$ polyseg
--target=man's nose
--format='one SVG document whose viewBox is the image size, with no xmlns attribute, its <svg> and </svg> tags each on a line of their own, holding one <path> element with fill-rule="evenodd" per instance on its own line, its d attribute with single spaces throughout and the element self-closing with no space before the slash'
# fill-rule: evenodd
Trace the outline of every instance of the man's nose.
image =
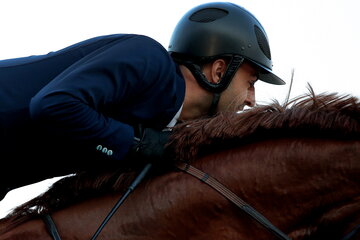
<svg viewBox="0 0 360 240">
<path fill-rule="evenodd" d="M 248 89 L 247 96 L 245 100 L 245 105 L 249 106 L 250 107 L 254 107 L 256 102 L 255 97 L 255 89 L 256 88 L 252 87 Z"/>
</svg>

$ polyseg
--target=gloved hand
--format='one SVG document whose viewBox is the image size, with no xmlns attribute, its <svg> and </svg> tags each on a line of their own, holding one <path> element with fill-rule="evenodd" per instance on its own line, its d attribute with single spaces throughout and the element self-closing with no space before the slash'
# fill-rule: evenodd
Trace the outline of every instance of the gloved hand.
<svg viewBox="0 0 360 240">
<path fill-rule="evenodd" d="M 167 150 L 165 146 L 167 144 L 169 137 L 171 133 L 171 130 L 166 130 L 160 131 L 155 129 L 149 128 L 140 129 L 138 135 L 140 136 L 134 138 L 134 143 L 131 150 L 131 155 L 141 159 L 142 160 L 147 162 L 158 163 L 162 162 L 166 163 L 170 163 L 172 159 L 167 159 Z"/>
</svg>

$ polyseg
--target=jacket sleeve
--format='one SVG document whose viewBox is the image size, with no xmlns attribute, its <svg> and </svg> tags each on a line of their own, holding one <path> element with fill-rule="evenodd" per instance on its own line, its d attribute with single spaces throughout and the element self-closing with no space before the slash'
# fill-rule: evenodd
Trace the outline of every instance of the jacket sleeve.
<svg viewBox="0 0 360 240">
<path fill-rule="evenodd" d="M 121 107 L 129 104 L 151 86 L 155 84 L 152 79 L 146 79 L 146 74 L 151 68 L 149 64 L 149 57 L 159 51 L 158 43 L 143 36 L 137 36 L 130 39 L 121 39 L 99 49 L 75 63 L 49 83 L 32 98 L 30 105 L 30 112 L 32 119 L 43 126 L 49 134 L 81 143 L 89 149 L 102 152 L 108 157 L 118 160 L 126 155 L 133 142 L 134 131 L 131 126 L 115 117 L 117 111 L 121 112 Z M 160 56 L 166 54 L 162 49 L 159 54 Z M 150 54 L 150 50 L 155 52 Z"/>
</svg>

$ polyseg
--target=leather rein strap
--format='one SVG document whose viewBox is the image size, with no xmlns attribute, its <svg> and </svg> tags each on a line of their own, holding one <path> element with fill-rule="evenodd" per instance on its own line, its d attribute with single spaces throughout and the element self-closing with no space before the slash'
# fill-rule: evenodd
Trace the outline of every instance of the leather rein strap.
<svg viewBox="0 0 360 240">
<path fill-rule="evenodd" d="M 61 240 L 61 238 L 57 230 L 56 224 L 54 222 L 52 218 L 49 214 L 45 214 L 47 215 L 42 216 L 42 218 L 50 235 L 51 235 L 54 240 Z"/>
<path fill-rule="evenodd" d="M 237 206 L 255 220 L 259 223 L 270 232 L 277 236 L 280 240 L 291 240 L 289 237 L 277 228 L 268 220 L 262 215 L 235 194 L 214 178 L 189 164 L 181 162 L 176 164 L 176 167 L 181 170 L 197 178 L 203 182 L 210 186 L 226 198 Z"/>
<path fill-rule="evenodd" d="M 203 182 L 210 186 L 222 195 L 227 199 L 233 203 L 250 216 L 259 223 L 265 228 L 272 233 L 282 240 L 292 240 L 287 235 L 282 232 L 268 221 L 268 220 L 240 198 L 235 194 L 214 178 L 189 164 L 185 163 L 177 163 L 175 166 L 179 169 L 197 178 Z M 42 218 L 50 235 L 51 235 L 54 240 L 62 240 L 57 230 L 56 225 L 50 215 L 51 214 L 45 214 Z M 342 240 L 349 240 L 359 233 L 360 229 L 360 225 L 358 225 Z M 94 237 L 92 239 L 96 238 L 95 234 Z"/>
<path fill-rule="evenodd" d="M 259 223 L 265 228 L 272 233 L 282 240 L 292 240 L 277 228 L 269 221 L 263 216 L 254 209 L 235 194 L 214 178 L 189 164 L 185 163 L 177 163 L 175 166 L 179 169 L 197 178 L 210 186 L 222 195 L 227 199 L 233 203 L 250 216 Z M 57 230 L 57 228 L 49 213 L 43 216 L 43 220 L 49 233 L 54 240 L 62 240 Z M 91 239 L 95 239 L 98 235 L 94 236 L 96 236 Z M 106 224 L 107 222 L 103 223 Z"/>
</svg>

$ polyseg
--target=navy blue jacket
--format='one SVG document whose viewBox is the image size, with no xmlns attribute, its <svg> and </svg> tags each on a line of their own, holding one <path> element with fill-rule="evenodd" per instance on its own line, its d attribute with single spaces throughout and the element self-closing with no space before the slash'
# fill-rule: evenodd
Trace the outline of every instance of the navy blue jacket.
<svg viewBox="0 0 360 240">
<path fill-rule="evenodd" d="M 93 156 L 102 157 L 120 161 L 127 153 L 133 141 L 134 131 L 132 126 L 140 123 L 150 127 L 163 128 L 172 119 L 183 103 L 185 92 L 185 83 L 180 71 L 167 52 L 159 43 L 145 36 L 128 34 L 117 34 L 89 39 L 61 50 L 44 55 L 0 61 L 0 141 L 1 160 L 6 159 L 7 164 L 13 160 L 17 168 L 33 168 L 37 163 L 43 164 L 57 164 L 58 169 L 65 168 L 62 164 L 76 165 L 74 160 L 84 164 Z M 55 161 L 60 156 L 64 159 Z"/>
</svg>

